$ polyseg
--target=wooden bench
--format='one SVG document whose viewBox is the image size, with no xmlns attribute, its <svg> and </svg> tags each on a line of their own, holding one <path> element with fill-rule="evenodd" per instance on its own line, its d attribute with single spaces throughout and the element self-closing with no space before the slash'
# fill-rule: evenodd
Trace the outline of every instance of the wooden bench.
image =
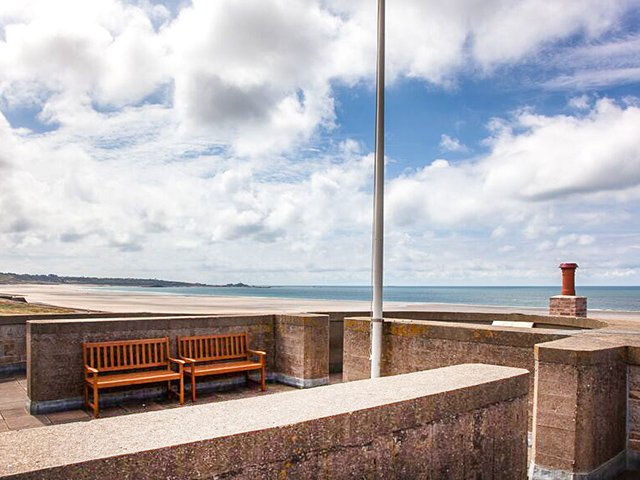
<svg viewBox="0 0 640 480">
<path fill-rule="evenodd" d="M 99 416 L 99 389 L 160 382 L 167 382 L 167 387 L 170 393 L 174 393 L 180 398 L 180 403 L 184 403 L 184 381 L 183 368 L 186 362 L 169 357 L 169 337 L 161 338 L 107 342 L 83 343 L 85 380 L 84 385 L 84 401 L 87 408 L 92 409 L 95 416 Z M 171 382 L 175 380 L 179 381 L 179 389 L 176 393 L 171 387 Z M 172 363 L 178 366 L 177 372 L 170 367 Z M 90 389 L 93 393 L 93 402 L 89 397 Z"/>
<path fill-rule="evenodd" d="M 191 384 L 192 400 L 196 402 L 196 378 L 202 376 L 217 375 L 244 371 L 247 382 L 252 381 L 249 376 L 249 372 L 255 370 L 261 370 L 261 391 L 266 391 L 265 377 L 266 373 L 266 352 L 248 349 L 248 333 L 233 333 L 231 334 L 178 337 L 179 353 L 179 358 L 188 364 L 184 370 L 185 375 L 191 376 Z M 250 360 L 252 356 L 258 357 L 259 361 Z"/>
</svg>

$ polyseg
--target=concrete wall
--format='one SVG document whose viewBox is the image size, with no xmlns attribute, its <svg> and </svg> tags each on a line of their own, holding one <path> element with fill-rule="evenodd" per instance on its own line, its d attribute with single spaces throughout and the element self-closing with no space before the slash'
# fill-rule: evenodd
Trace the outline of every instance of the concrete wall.
<svg viewBox="0 0 640 480">
<path fill-rule="evenodd" d="M 640 347 L 628 347 L 627 351 L 628 353 L 628 416 L 628 438 L 627 449 L 637 457 L 640 464 Z"/>
<path fill-rule="evenodd" d="M 172 355 L 177 356 L 177 337 L 181 335 L 195 335 L 237 332 L 249 332 L 249 344 L 251 348 L 265 350 L 267 354 L 267 367 L 270 371 L 274 363 L 273 315 L 255 316 L 153 318 L 143 318 L 84 320 L 29 321 L 27 325 L 27 389 L 30 402 L 29 408 L 32 413 L 38 413 L 79 407 L 82 403 L 83 372 L 82 342 L 107 341 L 170 336 Z M 156 396 L 163 393 L 161 388 L 147 387 L 133 388 L 111 389 L 103 396 L 105 403 L 109 403 L 110 395 L 116 400 L 124 396 Z"/>
<path fill-rule="evenodd" d="M 329 326 L 328 315 L 257 315 L 136 318 L 113 319 L 33 320 L 27 323 L 27 381 L 30 413 L 41 413 L 79 408 L 82 404 L 83 370 L 82 342 L 122 340 L 170 336 L 172 355 L 177 356 L 177 336 L 239 332 L 249 332 L 249 347 L 267 351 L 267 366 L 268 378 L 299 387 L 309 387 L 328 383 L 329 373 Z M 129 397 L 149 398 L 164 395 L 164 387 L 146 386 L 108 389 L 100 398 L 107 405 Z M 226 387 L 244 382 L 243 375 L 214 376 L 200 383 L 202 391 Z"/>
<path fill-rule="evenodd" d="M 437 312 L 385 311 L 385 317 L 389 318 L 419 320 L 453 323 L 457 325 L 471 324 L 476 325 L 490 325 L 495 321 L 518 322 L 532 322 L 536 329 L 551 329 L 572 330 L 595 329 L 603 328 L 608 325 L 600 320 L 589 318 L 577 318 L 562 316 L 532 315 L 528 314 L 508 313 L 447 312 Z M 330 369 L 331 373 L 343 372 L 344 318 L 363 317 L 369 316 L 370 312 L 319 312 L 330 316 Z"/>
<path fill-rule="evenodd" d="M 24 371 L 26 366 L 26 330 L 24 322 L 10 318 L 4 318 L 0 316 L 0 375 L 15 372 Z"/>
<path fill-rule="evenodd" d="M 15 372 L 26 371 L 26 322 L 32 320 L 82 319 L 127 318 L 176 316 L 177 315 L 142 313 L 127 313 L 123 314 L 119 313 L 68 313 L 66 314 L 38 314 L 4 315 L 0 315 L 0 375 Z"/>
<path fill-rule="evenodd" d="M 312 387 L 329 383 L 329 319 L 327 315 L 305 314 L 299 315 L 276 315 L 274 320 L 276 361 L 273 369 L 277 372 L 276 377 L 280 382 L 300 387 Z"/>
<path fill-rule="evenodd" d="M 626 449 L 627 441 L 627 349 L 606 339 L 573 337 L 536 346 L 537 362 L 533 440 L 534 446 L 531 479 L 571 478 L 592 479 L 612 478 L 627 467 Z"/>
<path fill-rule="evenodd" d="M 383 326 L 383 340 L 381 366 L 381 374 L 385 376 L 438 368 L 464 363 L 473 362 L 524 368 L 533 373 L 535 368 L 534 346 L 538 343 L 564 338 L 568 333 L 560 333 L 541 329 L 529 330 L 505 327 L 498 327 L 428 321 L 419 321 L 392 319 L 385 318 Z M 368 318 L 346 318 L 344 322 L 344 352 L 343 377 L 344 381 L 358 380 L 370 377 L 370 322 Z M 532 405 L 534 382 L 531 377 L 530 386 L 530 412 Z"/>
<path fill-rule="evenodd" d="M 290 478 L 469 479 L 522 479 L 526 477 L 526 398 L 528 387 L 528 374 L 525 370 L 483 365 L 463 365 L 443 369 L 239 400 L 23 431 L 5 433 L 0 444 L 0 477 L 16 479 L 87 479 L 218 478 L 241 479 Z M 51 448 L 63 444 L 66 448 Z"/>
<path fill-rule="evenodd" d="M 70 314 L 33 314 L 0 316 L 0 374 L 26 370 L 26 322 L 30 320 L 86 319 L 117 318 L 171 317 L 187 316 L 191 317 L 203 315 L 160 314 L 148 313 L 72 313 Z M 442 312 L 386 312 L 395 318 L 410 318 L 418 320 L 427 320 L 453 322 L 457 324 L 469 323 L 490 325 L 493 320 L 534 322 L 536 327 L 553 327 L 561 326 L 568 329 L 601 328 L 607 324 L 596 319 L 578 319 L 567 317 L 553 317 L 532 315 L 488 313 Z M 343 355 L 343 321 L 346 316 L 353 317 L 367 316 L 370 312 L 317 312 L 329 316 L 330 373 L 342 373 Z"/>
</svg>

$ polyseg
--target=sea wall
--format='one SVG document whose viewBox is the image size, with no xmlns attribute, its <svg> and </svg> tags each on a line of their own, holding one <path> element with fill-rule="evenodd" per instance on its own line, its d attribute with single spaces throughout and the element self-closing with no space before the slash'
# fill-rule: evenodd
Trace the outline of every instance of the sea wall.
<svg viewBox="0 0 640 480">
<path fill-rule="evenodd" d="M 430 478 L 465 479 L 522 479 L 526 477 L 527 446 L 526 405 L 528 374 L 525 370 L 485 365 L 462 365 L 449 368 L 251 398 L 196 406 L 2 434 L 0 445 L 0 478 L 37 479 L 205 478 L 251 479 L 258 478 L 327 478 L 340 479 L 363 478 L 406 479 Z M 66 448 L 51 448 L 62 443 Z"/>
</svg>

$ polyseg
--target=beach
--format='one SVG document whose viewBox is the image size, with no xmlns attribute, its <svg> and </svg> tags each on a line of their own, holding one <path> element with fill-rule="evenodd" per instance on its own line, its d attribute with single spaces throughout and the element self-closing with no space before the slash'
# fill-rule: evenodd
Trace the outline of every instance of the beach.
<svg viewBox="0 0 640 480">
<path fill-rule="evenodd" d="M 0 293 L 23 296 L 30 302 L 69 308 L 110 312 L 136 312 L 214 314 L 234 314 L 264 312 L 290 313 L 295 312 L 369 311 L 371 303 L 363 301 L 325 300 L 205 295 L 183 295 L 163 293 L 161 288 L 158 293 L 119 291 L 95 289 L 90 285 L 61 285 L 25 284 L 21 285 L 0 285 Z M 518 313 L 544 315 L 548 313 L 548 308 L 522 307 L 510 307 L 429 303 L 385 302 L 385 310 L 408 311 L 428 311 L 498 313 Z M 640 312 L 589 310 L 589 317 L 628 320 L 640 322 Z"/>
</svg>

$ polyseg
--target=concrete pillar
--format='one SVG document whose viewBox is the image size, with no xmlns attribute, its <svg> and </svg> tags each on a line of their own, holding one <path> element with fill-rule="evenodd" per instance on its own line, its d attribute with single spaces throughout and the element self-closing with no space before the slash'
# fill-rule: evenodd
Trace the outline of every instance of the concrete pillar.
<svg viewBox="0 0 640 480">
<path fill-rule="evenodd" d="M 276 376 L 279 382 L 301 388 L 311 387 L 329 384 L 329 315 L 308 314 L 290 315 L 283 314 L 275 316 L 275 343 L 276 347 L 275 364 Z"/>
<path fill-rule="evenodd" d="M 625 347 L 611 347 L 611 343 L 594 338 L 586 339 L 571 337 L 565 339 L 536 345 L 536 371 L 534 401 L 533 459 L 529 479 L 534 480 L 572 479 L 593 480 L 612 478 L 626 468 L 626 437 L 627 369 Z"/>
</svg>

